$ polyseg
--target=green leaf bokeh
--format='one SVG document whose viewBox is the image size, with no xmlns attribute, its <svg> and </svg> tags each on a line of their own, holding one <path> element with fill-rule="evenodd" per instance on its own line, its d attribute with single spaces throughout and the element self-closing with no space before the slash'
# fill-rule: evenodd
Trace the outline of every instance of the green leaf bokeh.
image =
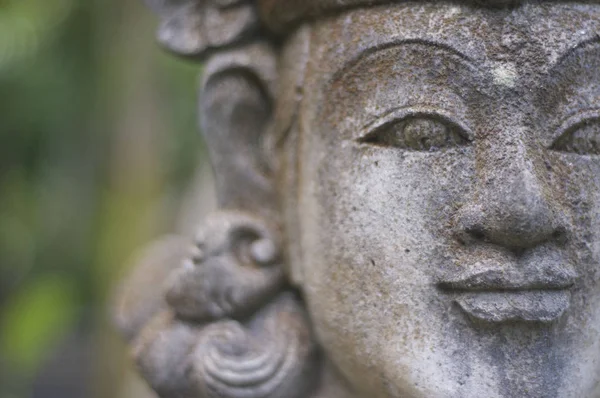
<svg viewBox="0 0 600 398">
<path fill-rule="evenodd" d="M 163 53 L 152 40 L 156 21 L 140 0 L 0 0 L 0 398 L 56 397 L 68 398 L 133 396 L 122 392 L 126 362 L 124 348 L 108 323 L 108 307 L 111 292 L 131 253 L 153 238 L 176 229 L 177 211 L 202 160 L 203 147 L 196 129 L 195 105 L 198 65 L 186 63 Z"/>
</svg>

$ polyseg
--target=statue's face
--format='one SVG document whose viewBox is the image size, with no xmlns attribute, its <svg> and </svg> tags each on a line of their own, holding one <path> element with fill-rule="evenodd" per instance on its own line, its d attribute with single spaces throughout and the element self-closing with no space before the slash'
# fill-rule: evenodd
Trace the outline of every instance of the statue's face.
<svg viewBox="0 0 600 398">
<path fill-rule="evenodd" d="M 310 52 L 298 122 L 298 181 L 299 237 L 302 259 L 295 267 L 320 342 L 336 368 L 359 396 L 446 398 L 599 397 L 600 393 L 600 43 L 600 5 L 527 5 L 514 10 L 473 9 L 464 6 L 411 4 L 354 11 L 316 24 L 312 31 Z"/>
</svg>

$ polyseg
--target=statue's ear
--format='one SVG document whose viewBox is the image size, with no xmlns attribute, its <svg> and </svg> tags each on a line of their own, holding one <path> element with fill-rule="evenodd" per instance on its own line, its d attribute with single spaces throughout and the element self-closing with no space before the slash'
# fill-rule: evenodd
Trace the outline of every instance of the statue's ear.
<svg viewBox="0 0 600 398">
<path fill-rule="evenodd" d="M 144 0 L 161 18 L 157 39 L 165 47 L 178 55 L 203 61 L 205 66 L 200 96 L 200 115 L 202 131 L 205 136 L 216 178 L 219 205 L 221 209 L 247 210 L 267 217 L 275 207 L 272 176 L 273 175 L 263 143 L 271 118 L 277 71 L 275 54 L 267 42 L 269 38 L 260 28 L 260 22 L 254 0 Z"/>
<path fill-rule="evenodd" d="M 265 139 L 271 122 L 277 70 L 275 54 L 267 44 L 256 43 L 237 50 L 222 52 L 211 57 L 205 67 L 201 92 L 200 105 L 201 128 L 208 146 L 216 178 L 218 201 L 221 208 L 244 210 L 267 217 L 272 216 L 276 208 L 274 184 L 274 175 L 266 148 Z"/>
</svg>

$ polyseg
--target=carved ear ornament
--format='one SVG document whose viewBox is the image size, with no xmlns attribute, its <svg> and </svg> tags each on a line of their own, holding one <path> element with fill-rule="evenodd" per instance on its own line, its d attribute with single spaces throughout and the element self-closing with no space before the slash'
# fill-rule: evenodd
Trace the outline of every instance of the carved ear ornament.
<svg viewBox="0 0 600 398">
<path fill-rule="evenodd" d="M 315 387 L 319 372 L 318 353 L 303 306 L 293 292 L 287 292 L 282 262 L 281 244 L 277 229 L 253 215 L 237 211 L 219 211 L 209 216 L 199 233 L 194 248 L 179 267 L 170 270 L 170 275 L 165 278 L 166 300 L 160 305 L 155 305 L 153 316 L 147 316 L 148 294 L 140 294 L 140 290 L 160 295 L 160 289 L 142 284 L 148 277 L 136 270 L 126 285 L 129 289 L 123 291 L 120 303 L 129 303 L 134 313 L 141 308 L 145 317 L 143 328 L 135 316 L 135 330 L 127 323 L 119 323 L 131 338 L 133 355 L 143 376 L 160 396 L 166 398 L 303 398 Z"/>
<path fill-rule="evenodd" d="M 290 293 L 284 293 L 262 310 L 250 321 L 222 320 L 205 326 L 181 321 L 168 312 L 159 313 L 144 329 L 133 344 L 133 351 L 140 371 L 152 387 L 163 398 L 303 398 L 312 390 L 319 372 L 317 354 L 303 308 Z"/>
<path fill-rule="evenodd" d="M 274 230 L 256 217 L 242 212 L 218 212 L 209 216 L 198 236 L 194 256 L 185 261 L 183 266 L 173 273 L 169 281 L 166 296 L 167 302 L 180 317 L 197 321 L 209 321 L 226 317 L 242 318 L 250 312 L 264 305 L 283 288 L 285 281 L 280 250 L 281 245 Z"/>
</svg>

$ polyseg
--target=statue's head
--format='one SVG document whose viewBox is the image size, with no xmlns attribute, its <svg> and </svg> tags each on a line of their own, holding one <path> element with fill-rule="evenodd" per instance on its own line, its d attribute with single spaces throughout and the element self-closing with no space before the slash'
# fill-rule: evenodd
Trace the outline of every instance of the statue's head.
<svg viewBox="0 0 600 398">
<path fill-rule="evenodd" d="M 426 1 L 320 0 L 167 0 L 153 4 L 163 18 L 158 38 L 173 52 L 204 61 L 200 113 L 216 176 L 220 210 L 206 221 L 190 260 L 176 265 L 166 283 L 166 305 L 152 318 L 127 323 L 142 372 L 164 397 L 287 398 L 320 397 L 434 398 L 599 397 L 600 384 L 600 4 L 564 2 L 478 3 Z"/>
</svg>

